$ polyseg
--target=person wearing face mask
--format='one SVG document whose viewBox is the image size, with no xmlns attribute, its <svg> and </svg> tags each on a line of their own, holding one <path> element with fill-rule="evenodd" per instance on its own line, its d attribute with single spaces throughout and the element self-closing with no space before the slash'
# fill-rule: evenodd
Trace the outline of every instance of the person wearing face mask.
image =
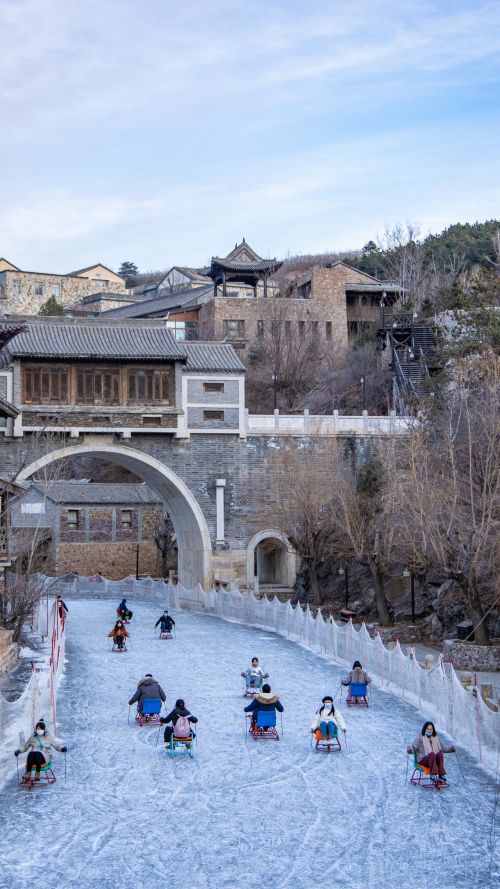
<svg viewBox="0 0 500 889">
<path fill-rule="evenodd" d="M 167 608 L 155 624 L 155 629 L 160 623 L 161 632 L 170 632 L 175 625 L 175 621 L 173 619 L 169 614 Z"/>
<path fill-rule="evenodd" d="M 332 696 L 327 695 L 322 700 L 322 706 L 317 710 L 311 726 L 311 733 L 315 734 L 319 728 L 322 739 L 327 741 L 327 732 L 330 740 L 337 734 L 339 729 L 346 733 L 346 726 L 340 711 L 334 707 Z"/>
<path fill-rule="evenodd" d="M 430 777 L 431 781 L 435 782 L 437 778 L 444 781 L 446 773 L 443 754 L 455 752 L 456 749 L 454 745 L 448 746 L 443 746 L 439 739 L 434 726 L 432 722 L 428 721 L 424 723 L 421 734 L 415 740 L 412 745 L 407 747 L 407 752 L 416 754 L 417 763 L 426 767 L 430 768 Z"/>
<path fill-rule="evenodd" d="M 40 768 L 51 763 L 51 747 L 62 753 L 67 753 L 67 747 L 59 745 L 50 733 L 47 732 L 44 721 L 39 721 L 36 725 L 35 730 L 22 747 L 15 751 L 15 756 L 28 751 L 25 774 L 23 780 L 29 781 L 31 778 L 31 771 L 35 767 L 35 780 L 40 781 Z"/>
</svg>

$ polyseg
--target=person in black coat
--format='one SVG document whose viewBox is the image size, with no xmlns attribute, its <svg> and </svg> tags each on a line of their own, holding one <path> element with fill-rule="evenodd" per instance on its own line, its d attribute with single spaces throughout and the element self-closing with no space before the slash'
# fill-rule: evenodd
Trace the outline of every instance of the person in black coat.
<svg viewBox="0 0 500 889">
<path fill-rule="evenodd" d="M 59 612 L 59 617 L 62 621 L 63 615 L 63 611 L 64 611 L 66 615 L 68 613 L 68 609 L 65 603 L 60 595 L 58 595 L 57 598 L 57 604 Z"/>
<path fill-rule="evenodd" d="M 164 734 L 164 739 L 165 743 L 170 744 L 170 740 L 178 720 L 182 716 L 188 718 L 189 722 L 195 724 L 198 722 L 198 718 L 192 715 L 189 710 L 186 709 L 184 699 L 178 699 L 174 708 L 166 717 L 162 717 L 160 721 L 163 725 L 172 722 L 172 726 L 166 726 Z"/>
<path fill-rule="evenodd" d="M 173 626 L 175 626 L 175 622 L 169 614 L 167 609 L 164 612 L 156 623 L 155 628 L 161 623 L 161 632 L 171 632 Z"/>
<path fill-rule="evenodd" d="M 252 712 L 252 721 L 254 725 L 257 720 L 257 715 L 259 711 L 271 711 L 276 710 L 280 712 L 284 712 L 284 708 L 279 699 L 278 695 L 273 695 L 270 685 L 266 683 L 262 688 L 262 691 L 257 695 L 255 697 L 249 705 L 244 708 L 245 712 Z"/>
<path fill-rule="evenodd" d="M 124 597 L 116 610 L 116 611 L 119 616 L 122 620 L 132 620 L 133 612 L 128 608 L 126 604 L 127 601 Z"/>
<path fill-rule="evenodd" d="M 131 705 L 138 701 L 138 710 L 142 713 L 143 704 L 145 700 L 156 700 L 161 699 L 162 703 L 166 701 L 166 696 L 160 685 L 152 676 L 152 674 L 146 674 L 144 678 L 140 681 L 135 693 L 129 701 L 129 705 Z"/>
</svg>

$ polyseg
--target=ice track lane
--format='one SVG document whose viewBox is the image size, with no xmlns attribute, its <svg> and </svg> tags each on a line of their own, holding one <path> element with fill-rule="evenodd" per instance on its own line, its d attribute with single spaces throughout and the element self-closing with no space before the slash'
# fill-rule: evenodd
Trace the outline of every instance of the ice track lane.
<svg viewBox="0 0 500 889">
<path fill-rule="evenodd" d="M 463 783 L 455 757 L 445 757 L 451 788 L 438 794 L 405 784 L 406 744 L 412 741 L 424 721 L 417 711 L 387 693 L 374 690 L 371 710 L 350 711 L 341 703 L 348 730 L 348 748 L 340 754 L 317 754 L 310 745 L 309 723 L 324 693 L 337 691 L 343 670 L 283 638 L 202 615 L 176 612 L 177 634 L 173 641 L 159 641 L 152 630 L 160 612 L 157 606 L 134 602 L 129 651 L 122 655 L 109 653 L 106 635 L 114 624 L 114 601 L 69 601 L 67 666 L 58 697 L 58 737 L 68 744 L 68 778 L 65 784 L 63 756 L 54 755 L 55 787 L 29 793 L 20 790 L 13 779 L 1 791 L 0 832 L 0 887 L 22 889 L 38 884 L 45 889 L 154 889 L 168 885 L 174 889 L 210 889 L 263 887 L 311 889 L 336 886 L 348 889 L 468 889 L 500 885 L 498 828 L 492 832 L 497 849 L 490 848 L 495 787 L 485 772 L 462 750 L 461 757 L 468 784 Z M 144 673 L 151 672 L 165 688 L 169 710 L 180 696 L 200 719 L 195 757 L 170 759 L 154 728 L 139 728 L 128 714 L 128 701 Z M 246 740 L 240 672 L 258 655 L 284 705 L 284 737 L 279 743 Z"/>
</svg>

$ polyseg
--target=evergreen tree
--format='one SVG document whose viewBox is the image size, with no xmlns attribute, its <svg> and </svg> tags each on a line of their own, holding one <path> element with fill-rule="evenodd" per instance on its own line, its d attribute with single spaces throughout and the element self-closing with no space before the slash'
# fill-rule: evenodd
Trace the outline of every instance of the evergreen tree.
<svg viewBox="0 0 500 889">
<path fill-rule="evenodd" d="M 64 310 L 62 306 L 57 302 L 56 298 L 52 294 L 47 300 L 40 308 L 38 314 L 40 316 L 64 316 Z"/>
<path fill-rule="evenodd" d="M 122 262 L 119 270 L 118 271 L 118 275 L 125 279 L 125 284 L 127 288 L 132 289 L 136 284 L 136 276 L 138 272 L 138 267 L 134 263 L 130 262 Z"/>
</svg>

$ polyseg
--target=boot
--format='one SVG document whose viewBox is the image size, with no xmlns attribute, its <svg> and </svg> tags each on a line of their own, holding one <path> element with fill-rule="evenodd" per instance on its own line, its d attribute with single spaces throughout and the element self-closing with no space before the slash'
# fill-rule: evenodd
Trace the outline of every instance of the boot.
<svg viewBox="0 0 500 889">
<path fill-rule="evenodd" d="M 31 779 L 31 767 L 30 769 L 26 768 L 23 778 L 24 781 L 30 781 Z"/>
<path fill-rule="evenodd" d="M 41 774 L 39 769 L 38 768 L 35 772 L 35 781 L 40 781 L 40 778 Z"/>
</svg>

